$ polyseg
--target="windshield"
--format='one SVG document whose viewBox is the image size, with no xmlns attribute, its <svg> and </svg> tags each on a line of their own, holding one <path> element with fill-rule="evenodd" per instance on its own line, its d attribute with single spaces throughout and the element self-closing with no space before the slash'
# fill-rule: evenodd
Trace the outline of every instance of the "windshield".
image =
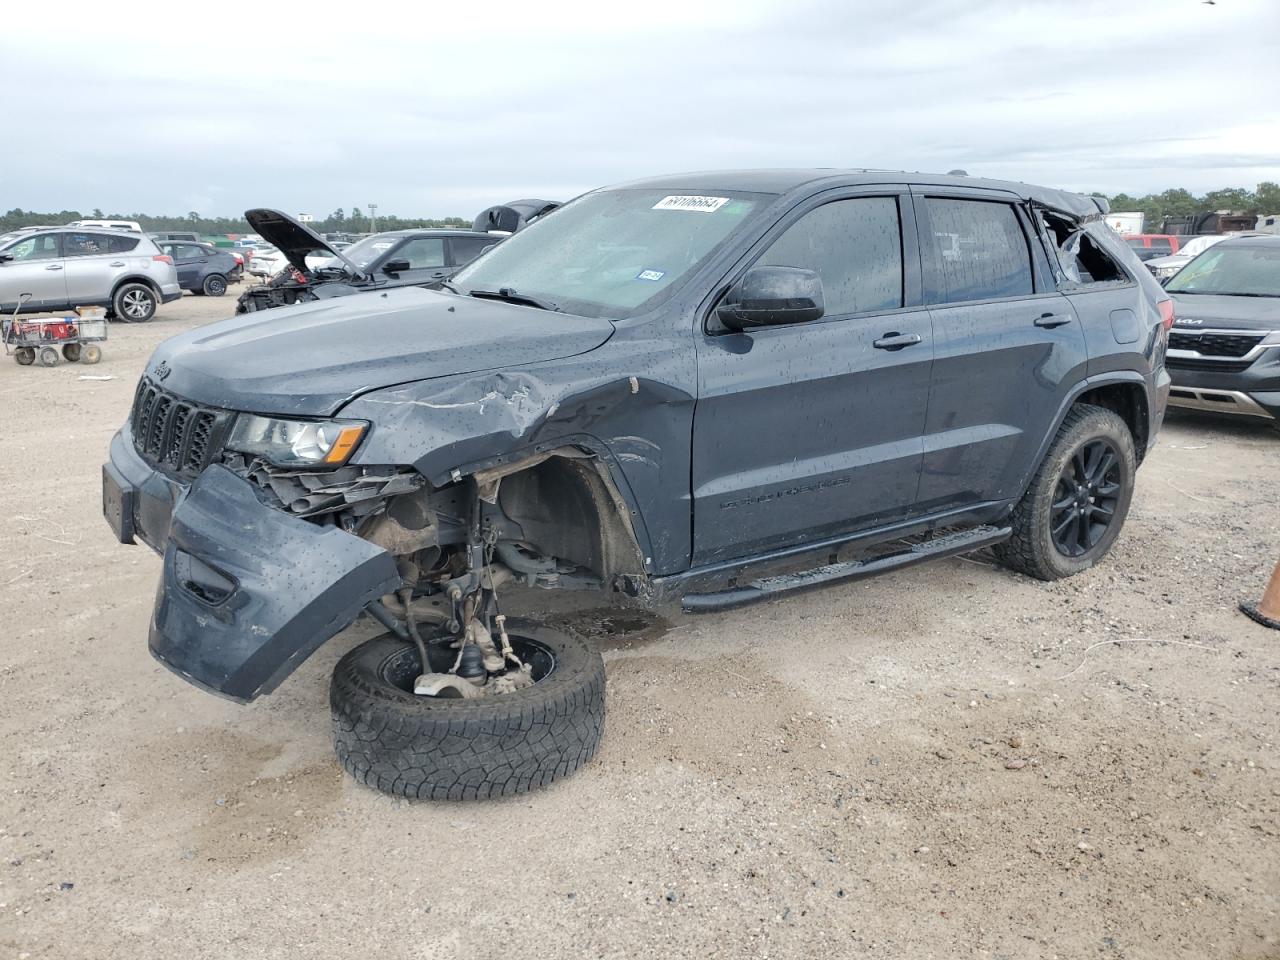
<svg viewBox="0 0 1280 960">
<path fill-rule="evenodd" d="M 661 189 L 619 189 L 598 191 L 579 198 L 527 226 L 460 271 L 451 282 L 458 292 L 509 290 L 555 304 L 566 312 L 621 320 L 644 312 L 672 294 L 731 234 L 746 224 L 771 196 L 715 190 L 716 196 L 673 194 Z"/>
<path fill-rule="evenodd" d="M 399 236 L 391 234 L 369 236 L 345 248 L 333 243 L 334 249 L 341 249 L 344 257 L 352 262 L 362 270 L 384 253 L 392 248 L 400 240 Z M 320 265 L 321 268 L 330 267 L 337 268 L 343 266 L 342 260 L 330 256 L 326 262 Z M 327 251 L 316 250 L 314 255 L 326 255 Z"/>
<path fill-rule="evenodd" d="M 1166 289 L 1171 292 L 1191 294 L 1208 294 L 1265 297 L 1280 297 L 1280 242 L 1276 243 L 1233 245 L 1227 243 L 1215 245 L 1195 258 L 1168 282 Z"/>
</svg>

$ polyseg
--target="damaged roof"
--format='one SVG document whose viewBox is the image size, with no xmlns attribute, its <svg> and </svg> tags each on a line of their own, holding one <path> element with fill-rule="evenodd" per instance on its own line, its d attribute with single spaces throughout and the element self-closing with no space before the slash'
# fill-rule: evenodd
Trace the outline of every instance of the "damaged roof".
<svg viewBox="0 0 1280 960">
<path fill-rule="evenodd" d="M 764 168 L 760 169 L 705 171 L 666 175 L 612 185 L 611 189 L 657 189 L 687 191 L 727 190 L 776 194 L 784 194 L 802 187 L 810 188 L 903 183 L 921 186 L 956 186 L 1009 192 L 1023 199 L 1079 217 L 1097 216 L 1102 212 L 1105 202 L 1083 195 L 1024 183 L 955 175 L 946 175 L 868 168 Z"/>
</svg>

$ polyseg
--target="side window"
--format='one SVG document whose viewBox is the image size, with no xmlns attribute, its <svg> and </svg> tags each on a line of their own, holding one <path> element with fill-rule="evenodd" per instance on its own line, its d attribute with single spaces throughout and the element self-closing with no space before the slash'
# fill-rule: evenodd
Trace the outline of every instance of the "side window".
<svg viewBox="0 0 1280 960">
<path fill-rule="evenodd" d="M 485 250 L 498 242 L 500 238 L 495 237 L 491 238 L 451 238 L 450 243 L 452 247 L 455 266 L 461 266 L 467 264 Z"/>
<path fill-rule="evenodd" d="M 1151 249 L 1159 251 L 1160 257 L 1172 254 L 1172 243 L 1168 238 L 1160 237 L 1152 237 L 1150 245 Z"/>
<path fill-rule="evenodd" d="M 444 266 L 445 262 L 444 253 L 444 240 L 439 238 L 416 238 L 404 244 L 391 255 L 391 259 L 404 259 L 409 261 L 410 269 L 424 269 Z"/>
<path fill-rule="evenodd" d="M 45 234 L 26 238 L 6 248 L 4 252 L 15 261 L 26 261 L 52 259 L 59 258 L 58 236 L 54 234 Z"/>
<path fill-rule="evenodd" d="M 1032 295 L 1034 291 L 1030 255 L 1025 236 L 1012 206 L 1001 202 L 939 198 L 929 198 L 926 202 L 933 234 L 935 262 L 939 268 L 944 298 L 948 303 Z"/>
<path fill-rule="evenodd" d="M 131 251 L 135 249 L 139 242 L 139 238 L 121 237 L 111 237 L 108 241 L 108 249 L 110 253 L 123 253 Z"/>
<path fill-rule="evenodd" d="M 110 241 L 114 238 L 102 234 L 86 232 L 71 232 L 64 235 L 64 256 L 68 258 L 105 255 L 109 252 Z"/>
<path fill-rule="evenodd" d="M 833 201 L 809 212 L 785 231 L 760 258 L 759 264 L 805 268 L 815 271 L 822 280 L 826 315 L 832 317 L 898 308 L 903 305 L 903 275 L 901 228 L 897 201 L 893 198 L 871 197 Z"/>
<path fill-rule="evenodd" d="M 206 256 L 206 252 L 201 248 L 197 246 L 189 244 L 183 244 L 176 248 L 178 257 L 182 259 L 197 259 Z"/>
</svg>

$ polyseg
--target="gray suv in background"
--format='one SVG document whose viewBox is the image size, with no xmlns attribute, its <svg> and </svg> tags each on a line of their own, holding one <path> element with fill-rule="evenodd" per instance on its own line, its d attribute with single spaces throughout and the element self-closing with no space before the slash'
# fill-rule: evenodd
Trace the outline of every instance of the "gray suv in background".
<svg viewBox="0 0 1280 960">
<path fill-rule="evenodd" d="M 143 323 L 153 317 L 159 305 L 180 298 L 181 292 L 174 263 L 149 237 L 137 233 L 95 228 L 61 227 L 0 235 L 0 311 L 30 313 L 69 309 L 78 306 L 103 306 L 118 320 Z"/>
</svg>

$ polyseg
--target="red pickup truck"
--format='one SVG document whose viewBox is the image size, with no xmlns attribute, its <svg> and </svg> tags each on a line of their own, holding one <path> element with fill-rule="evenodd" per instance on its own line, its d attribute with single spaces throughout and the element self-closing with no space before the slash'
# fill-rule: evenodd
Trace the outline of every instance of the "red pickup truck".
<svg viewBox="0 0 1280 960">
<path fill-rule="evenodd" d="M 1191 238 L 1186 236 L 1151 234 L 1143 234 L 1124 237 L 1125 241 L 1133 250 L 1140 260 L 1144 261 L 1159 257 L 1169 256 L 1178 252 L 1183 242 Z"/>
</svg>

